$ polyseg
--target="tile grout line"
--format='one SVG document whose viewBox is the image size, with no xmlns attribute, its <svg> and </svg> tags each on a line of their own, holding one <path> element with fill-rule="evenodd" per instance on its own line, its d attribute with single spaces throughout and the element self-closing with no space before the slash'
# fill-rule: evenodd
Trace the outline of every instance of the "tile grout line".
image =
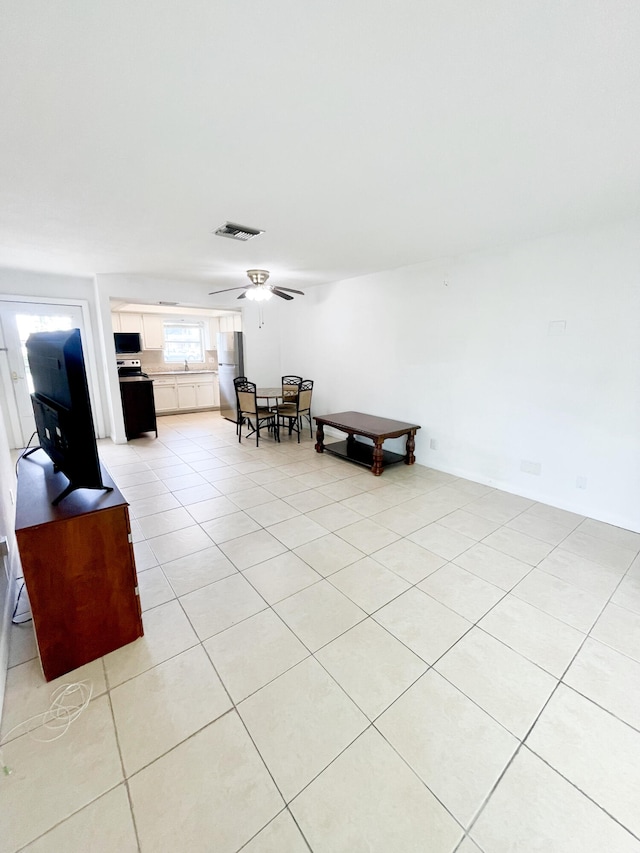
<svg viewBox="0 0 640 853">
<path fill-rule="evenodd" d="M 619 587 L 622 582 L 627 576 L 628 572 L 629 572 L 631 567 L 629 566 L 622 577 L 620 579 L 618 583 L 613 591 L 610 595 L 606 602 L 604 604 L 599 612 L 599 614 L 595 621 L 593 623 L 590 629 L 585 635 L 578 649 L 573 656 L 569 663 L 566 667 L 561 678 L 557 680 L 557 682 L 545 704 L 538 714 L 538 715 L 528 730 L 524 737 L 525 738 L 519 739 L 519 745 L 514 754 L 506 766 L 500 778 L 501 779 L 504 774 L 504 772 L 506 772 L 507 767 L 509 767 L 513 761 L 515 757 L 515 755 L 519 753 L 521 746 L 524 746 L 534 754 L 532 749 L 531 751 L 530 749 L 525 742 L 531 732 L 538 721 L 540 716 L 546 708 L 548 704 L 551 699 L 555 694 L 557 690 L 559 685 L 562 683 L 562 684 L 580 695 L 579 691 L 576 691 L 568 685 L 562 680 L 566 675 L 570 667 L 571 667 L 577 656 L 579 654 L 587 640 L 591 638 L 591 632 L 597 623 L 605 609 L 608 605 L 612 603 L 612 599 Z M 180 600 L 180 596 L 175 595 L 175 590 L 172 585 L 171 582 L 165 574 L 164 572 L 163 565 L 162 563 L 158 563 L 158 565 L 153 567 L 148 567 L 151 568 L 160 568 L 162 575 L 165 579 L 170 588 L 173 590 L 175 597 L 174 599 L 170 599 L 170 601 L 176 600 L 179 604 L 182 612 L 186 618 L 189 624 L 194 632 L 195 635 L 198 639 L 198 643 L 194 644 L 195 645 L 188 648 L 193 648 L 197 645 L 201 645 L 207 656 L 207 658 L 210 662 L 212 666 L 214 671 L 228 696 L 232 704 L 232 709 L 236 711 L 237 715 L 239 716 L 242 721 L 244 726 L 244 721 L 243 721 L 241 716 L 237 710 L 237 708 L 236 703 L 234 703 L 223 680 L 220 677 L 212 658 L 209 655 L 204 645 L 205 640 L 201 640 L 197 632 L 193 626 L 193 625 Z M 438 659 L 435 660 L 433 664 L 429 664 L 425 661 L 427 668 L 423 674 L 423 675 L 431 669 L 433 669 L 436 663 L 445 655 L 452 649 L 453 649 L 458 642 L 460 642 L 464 636 L 466 636 L 473 627 L 478 627 L 481 629 L 479 630 L 484 630 L 478 623 L 482 620 L 487 613 L 491 612 L 491 610 L 495 607 L 508 596 L 512 594 L 514 589 L 517 588 L 518 584 L 522 582 L 525 578 L 529 576 L 534 569 L 537 568 L 538 564 L 535 564 L 537 565 L 531 567 L 531 568 L 523 578 L 511 587 L 511 589 L 506 591 L 503 591 L 504 593 L 501 597 L 498 602 L 497 602 L 484 614 L 480 617 L 476 621 L 472 623 L 468 630 L 451 645 Z M 113 706 L 111 700 L 111 691 L 112 689 L 109 683 L 108 675 L 106 671 L 106 665 L 103 657 L 103 663 L 102 663 L 105 676 L 106 688 L 106 694 L 108 698 L 110 709 L 111 710 L 112 722 L 113 723 L 116 736 L 117 747 L 118 747 L 122 770 L 127 792 L 129 797 L 129 801 L 132 814 L 132 817 L 134 821 L 134 826 L 136 834 L 136 838 L 138 839 L 138 848 L 139 846 L 139 841 L 137 831 L 137 827 L 135 824 L 135 818 L 133 815 L 133 807 L 129 790 L 127 778 L 124 774 L 124 766 L 122 757 L 122 753 L 118 736 L 117 729 L 115 723 L 115 718 L 113 710 Z M 230 629 L 243 622 L 247 621 L 247 620 L 252 618 L 260 613 L 267 612 L 265 611 L 269 610 L 277 616 L 281 623 L 285 625 L 288 630 L 291 631 L 292 634 L 297 637 L 295 633 L 287 624 L 277 612 L 274 608 L 274 605 L 270 605 L 266 600 L 264 597 L 251 582 L 247 577 L 243 578 L 248 582 L 251 587 L 251 588 L 255 590 L 255 591 L 265 603 L 265 605 L 266 605 L 264 609 L 259 611 L 255 614 L 253 614 L 238 622 L 233 624 L 234 625 L 229 626 L 221 631 L 216 632 L 213 636 L 217 636 L 225 631 Z M 316 662 L 320 664 L 320 665 L 323 669 L 329 676 L 338 686 L 340 689 L 351 702 L 357 707 L 359 707 L 355 701 L 355 700 L 351 698 L 347 692 L 336 680 L 331 674 L 322 664 L 315 656 L 318 651 L 330 644 L 336 640 L 343 636 L 351 630 L 355 626 L 351 626 L 344 631 L 336 637 L 329 641 L 323 646 L 321 647 L 315 652 L 310 652 L 310 655 L 304 658 L 303 661 L 308 659 L 309 656 L 313 657 Z M 386 604 L 390 603 L 403 594 L 404 593 L 399 593 L 398 596 L 395 596 L 387 602 L 378 608 L 370 613 L 367 611 L 362 611 L 366 614 L 365 615 L 364 619 L 357 623 L 355 624 L 362 624 L 367 619 L 371 619 L 376 624 L 380 627 L 396 641 L 401 643 L 406 649 L 410 648 L 403 643 L 389 631 L 382 625 L 376 621 L 374 617 L 374 613 L 386 606 Z M 351 601 L 357 606 L 359 606 L 358 604 L 345 593 L 337 587 L 335 585 L 330 579 L 331 578 L 331 574 L 325 576 L 321 576 L 318 581 L 316 581 L 308 587 L 303 587 L 303 589 L 298 591 L 300 592 L 304 590 L 304 589 L 308 589 L 315 585 L 320 583 L 321 580 L 327 580 L 330 586 L 335 589 L 341 594 Z M 469 837 L 471 837 L 467 834 L 470 832 L 471 827 L 476 821 L 490 799 L 494 790 L 498 783 L 496 783 L 496 784 L 486 799 L 481 805 L 478 812 L 474 817 L 472 822 L 469 826 L 469 830 L 463 830 L 464 832 L 463 839 L 456 846 L 456 848 L 461 844 L 464 838 Z M 453 513 L 463 509 L 463 507 L 467 506 L 471 503 L 472 503 L 476 502 L 474 501 L 480 498 L 475 498 L 475 497 L 471 499 L 471 500 L 457 508 L 447 513 L 446 512 L 444 516 L 441 516 L 433 521 L 427 522 L 426 527 L 430 524 L 437 523 L 441 518 L 445 518 Z M 461 615 L 447 605 L 440 601 L 434 596 L 432 596 L 428 593 L 423 590 L 419 590 L 422 592 L 430 598 L 431 598 L 442 606 L 443 606 L 452 612 L 459 616 Z M 373 728 L 381 734 L 375 725 L 375 720 L 373 721 L 369 720 L 367 726 L 360 735 L 359 735 L 351 742 L 353 743 L 363 734 L 364 734 L 370 729 L 368 728 Z M 268 772 L 272 779 L 271 773 L 260 753 L 260 752 L 255 745 L 247 728 L 245 724 L 245 729 L 254 746 L 261 758 Z M 423 494 L 431 494 L 434 492 L 438 492 L 436 491 L 440 488 L 445 488 L 449 485 L 453 485 L 450 483 L 444 482 L 446 483 L 441 484 L 434 489 L 427 491 L 426 490 Z M 409 587 L 404 591 L 408 591 L 413 587 L 417 587 L 419 583 L 420 583 L 426 579 L 430 575 L 426 575 L 425 578 L 423 578 L 419 581 L 415 583 L 409 585 Z M 271 493 L 273 494 L 273 500 L 286 500 L 286 497 L 291 497 L 291 495 L 285 496 L 281 496 L 275 494 L 275 493 Z M 374 489 L 367 490 L 366 489 L 361 491 L 358 493 L 362 495 L 371 494 L 375 494 L 376 489 L 375 491 Z M 400 697 L 399 695 L 388 707 L 381 712 L 376 719 L 392 707 L 395 703 Z M 515 519 L 524 513 L 533 506 L 538 505 L 538 504 L 539 503 L 534 501 L 531 505 L 531 506 L 526 509 L 521 511 L 518 515 L 514 516 Z M 243 574 L 243 571 L 247 571 L 248 569 L 249 568 L 253 568 L 253 566 L 247 568 L 247 569 L 243 570 L 238 569 L 238 567 L 233 564 L 233 561 L 231 561 L 231 564 L 234 565 L 235 572 L 238 574 Z M 557 619 L 557 617 L 553 616 L 540 608 L 538 608 L 534 605 L 529 605 L 536 609 L 540 610 L 540 612 L 544 613 L 548 616 L 550 616 L 550 618 Z M 349 748 L 352 744 L 350 744 L 342 750 L 330 763 L 327 767 L 335 761 L 339 756 L 340 755 L 342 755 L 344 751 Z M 502 529 L 506 529 L 510 530 L 513 528 L 507 528 L 507 522 L 504 522 L 499 525 L 498 530 Z M 418 775 L 414 772 L 416 771 L 412 771 L 414 774 L 420 781 L 423 786 L 427 787 L 428 790 L 431 790 L 426 783 L 422 781 Z M 294 553 L 294 549 L 289 547 L 284 543 L 283 544 L 286 549 L 285 553 Z M 297 822 L 293 816 L 289 808 L 289 807 L 288 803 L 283 810 L 284 812 L 285 808 L 289 813 L 296 824 L 297 826 Z M 226 494 L 221 495 L 225 497 L 233 502 L 233 499 L 229 497 L 229 494 L 238 494 L 241 492 L 233 492 Z M 403 541 L 407 539 L 407 536 L 403 536 L 402 534 L 397 534 L 399 538 L 395 541 Z M 550 554 L 552 554 L 556 549 L 560 547 L 560 543 L 554 545 L 549 553 Z M 280 601 L 285 600 L 297 594 L 298 593 L 291 593 L 291 595 L 287 596 L 283 599 L 277 602 L 273 603 L 276 604 L 280 603 Z M 365 554 L 364 557 L 368 557 L 375 560 L 375 555 L 374 557 L 375 552 L 370 553 L 372 554 Z M 448 565 L 455 564 L 452 559 L 451 561 L 447 561 L 442 567 L 439 568 L 443 568 Z M 169 660 L 178 656 L 183 653 L 184 653 L 185 649 L 184 651 L 179 652 L 167 659 L 168 660 Z M 341 538 L 338 533 L 335 533 L 335 531 L 328 530 L 326 535 L 330 534 L 334 534 L 338 536 L 338 538 Z M 619 719 L 615 714 L 613 714 L 606 709 L 602 709 L 605 711 L 616 719 L 620 720 Z M 599 807 L 598 803 L 593 800 L 592 800 L 598 807 L 608 815 L 608 812 L 600 806 Z M 522 657 L 526 660 L 529 660 L 525 656 L 521 655 L 521 653 L 516 650 L 513 650 L 514 652 Z M 328 768 L 324 768 L 323 770 L 319 771 L 319 773 L 315 776 L 314 777 L 313 781 L 322 773 Z M 174 749 L 182 743 L 185 741 L 180 741 L 180 742 L 170 749 L 168 752 L 172 751 Z M 519 531 L 515 530 L 515 532 L 521 535 L 528 536 L 529 536 L 529 534 Z M 595 702 L 594 702 L 587 697 L 583 697 L 588 701 L 591 702 L 598 707 L 601 707 Z M 565 777 L 549 764 L 548 766 L 555 770 L 556 774 L 557 773 L 564 779 Z M 492 490 L 488 494 L 496 493 L 500 494 L 500 490 L 491 489 Z M 311 486 L 307 489 L 302 490 L 305 491 L 315 490 L 316 486 Z M 288 668 L 285 672 L 289 671 L 293 668 L 301 663 L 300 661 L 298 664 L 295 664 Z M 393 508 L 395 507 L 402 506 L 402 503 L 398 504 L 394 504 L 389 506 L 391 507 L 388 508 Z M 566 781 L 578 790 L 580 790 L 579 788 L 567 779 Z M 307 512 L 299 511 L 299 512 L 301 516 L 306 517 L 307 513 Z M 218 543 L 214 543 L 212 539 L 212 545 L 220 550 L 219 547 Z M 331 505 L 340 503 L 341 501 L 337 500 L 333 500 Z M 267 683 L 271 683 L 275 680 L 281 676 L 276 676 Z M 363 516 L 364 519 L 372 520 L 375 523 L 377 523 L 371 519 L 371 516 Z M 622 824 L 614 818 L 612 817 L 613 820 L 621 826 L 625 826 Z M 211 584 L 207 584 L 204 586 L 208 586 L 213 585 L 213 584 L 219 582 L 217 581 L 212 581 Z M 281 449 L 283 450 L 277 449 L 279 450 L 277 451 L 282 453 L 284 459 L 284 448 Z M 181 460 L 182 463 L 188 466 L 190 464 L 189 463 L 183 460 Z M 570 536 L 572 532 L 576 529 L 574 529 L 564 537 L 565 539 L 569 536 Z M 579 527 L 584 523 L 584 519 L 576 526 Z M 163 664 L 166 661 L 162 661 L 157 664 L 153 665 L 156 666 Z M 411 685 L 409 687 L 405 689 L 401 695 L 405 695 L 404 694 L 408 689 L 410 689 Z M 173 490 L 169 489 L 168 493 L 172 495 L 174 494 Z M 201 527 L 202 526 L 202 522 L 196 522 L 196 526 L 197 525 Z M 292 798 L 292 802 L 298 795 L 302 792 L 299 792 Z M 227 464 L 231 467 L 234 463 L 232 461 L 228 463 L 224 463 Z M 238 507 L 238 511 L 242 512 L 246 512 L 240 507 Z M 540 666 L 534 662 L 530 661 L 531 664 L 535 666 Z M 385 570 L 394 572 L 393 571 L 393 569 L 389 569 L 386 567 L 384 567 Z M 413 684 L 423 676 L 421 674 L 413 683 Z M 400 756 L 401 758 L 408 767 L 410 767 L 406 761 Z M 132 676 L 131 679 L 127 679 L 124 683 L 138 676 L 136 675 L 137 676 Z M 498 642 L 502 643 L 503 642 L 497 638 L 493 638 Z M 268 528 L 261 525 L 261 529 L 266 530 Z M 259 561 L 258 563 L 253 565 L 260 565 L 261 563 L 266 561 Z M 243 844 L 243 847 L 247 845 L 251 839 Z M 301 638 L 297 638 L 299 642 L 301 642 L 304 647 L 305 644 L 299 639 Z M 181 508 L 186 508 L 186 505 L 181 504 Z M 407 498 L 405 502 L 412 500 L 412 498 Z M 568 624 L 563 622 L 561 622 L 563 621 L 559 619 L 557 620 L 563 624 Z M 271 818 L 271 820 L 264 826 L 266 826 L 275 818 Z M 246 476 L 248 475 L 242 474 L 238 474 L 238 476 Z M 163 480 L 159 478 L 160 482 L 164 484 L 164 480 Z M 212 724 L 215 720 L 208 723 L 207 726 Z M 478 540 L 478 541 L 473 544 L 476 544 L 484 540 Z M 542 558 L 538 563 L 543 562 L 541 561 L 547 558 Z M 465 691 L 460 691 L 462 694 L 466 696 L 467 695 L 463 692 Z M 397 755 L 399 755 L 393 747 L 392 748 Z M 149 766 L 154 762 L 150 762 L 149 764 L 144 766 Z M 350 479 L 349 477 L 345 477 L 344 480 L 346 480 Z M 624 605 L 618 605 L 616 606 L 621 606 L 625 610 Z M 256 835 L 258 835 L 262 830 L 261 828 Z M 202 587 L 192 591 L 194 592 L 198 590 L 198 589 L 202 589 Z M 223 449 L 224 451 L 225 446 L 224 444 L 221 449 Z M 409 650 L 413 652 L 413 654 L 417 654 L 411 649 Z M 193 734 L 188 737 L 193 737 L 196 733 Z M 305 844 L 306 842 L 309 847 L 308 843 L 305 837 Z M 155 607 L 153 608 L 149 608 L 149 610 L 151 610 L 155 609 Z M 503 644 L 509 648 L 510 648 L 508 645 L 503 643 Z M 230 712 L 224 712 L 226 713 L 220 716 L 225 716 L 225 714 Z M 592 799 L 585 794 L 584 796 L 587 796 L 588 799 Z M 195 474 L 198 474 L 198 471 L 194 471 Z M 146 538 L 142 541 L 149 541 Z M 469 700 L 471 701 L 475 704 L 477 705 L 478 704 L 472 701 L 474 700 Z M 312 783 L 310 781 L 305 788 L 310 784 Z M 210 483 L 214 488 L 215 488 L 214 484 Z M 492 534 L 487 534 L 486 538 Z M 434 795 L 432 791 L 431 793 L 435 798 L 435 793 Z M 536 539 L 536 537 L 535 537 L 531 537 L 529 538 Z M 46 831 L 49 832 L 53 827 Z M 347 500 L 350 498 L 346 498 L 342 500 Z M 308 512 L 312 512 L 314 510 L 309 510 Z M 603 539 L 602 541 L 604 542 L 608 541 Z M 632 613 L 635 611 L 626 611 Z M 481 709 L 485 712 L 483 713 L 489 713 L 483 710 L 485 709 Z M 363 713 L 366 719 L 367 715 Z M 279 789 L 276 784 L 276 789 L 279 790 Z M 454 479 L 453 484 L 457 481 Z M 453 819 L 456 820 L 456 823 L 459 823 L 455 818 Z M 341 480 L 339 480 L 335 482 L 341 482 Z M 313 570 L 313 566 L 309 567 Z M 156 606 L 158 606 L 158 607 L 162 606 L 161 604 Z M 629 658 L 630 660 L 634 660 L 633 658 Z M 148 669 L 152 669 L 155 667 L 151 667 Z M 144 670 L 144 672 L 150 671 L 148 670 Z M 629 831 L 627 827 L 623 827 Z M 185 442 L 188 439 L 184 438 Z M 439 569 L 434 570 L 439 572 Z M 433 575 L 434 572 L 429 573 Z M 301 494 L 299 493 L 292 493 L 295 494 Z M 607 543 L 610 544 L 616 544 L 614 543 Z M 469 546 L 469 548 L 473 547 L 474 546 Z M 223 580 L 224 578 L 220 579 L 217 580 Z M 461 689 L 456 687 L 457 690 Z M 262 689 L 263 688 L 258 688 L 258 690 Z M 278 465 L 274 465 L 275 468 Z M 319 467 L 318 470 L 322 470 Z M 262 488 L 264 486 L 258 486 Z M 383 513 L 386 510 L 382 510 Z M 448 528 L 453 530 L 455 530 L 452 528 Z M 580 554 L 576 556 L 580 557 Z M 336 571 L 341 571 L 341 569 L 340 569 Z M 552 677 L 556 678 L 556 675 Z M 219 717 L 215 719 L 220 719 L 220 717 Z M 279 815 L 282 812 L 278 812 Z M 235 464 L 242 464 L 240 463 L 236 463 Z M 541 541 L 546 541 L 544 540 L 538 540 Z M 545 543 L 548 544 L 553 544 L 551 543 Z M 625 723 L 625 725 L 630 725 L 628 724 Z M 202 731 L 202 728 L 201 729 L 198 731 Z M 158 759 L 154 759 L 153 761 L 157 760 Z M 273 524 L 277 523 L 279 522 L 273 522 L 275 523 Z M 275 785 L 275 779 L 274 781 L 273 779 L 274 783 Z M 448 811 L 450 810 L 446 809 L 448 813 Z M 172 467 L 170 466 L 165 466 L 168 467 Z M 358 475 L 353 475 L 356 476 L 360 476 Z M 214 452 L 213 450 L 210 452 Z M 179 456 L 178 454 L 178 458 L 180 458 Z M 511 493 L 507 493 L 505 494 L 509 494 Z M 596 537 L 594 538 L 598 538 L 600 537 Z M 344 540 L 342 541 L 346 541 L 348 540 Z M 349 564 L 347 565 L 351 565 L 353 564 Z M 341 568 L 345 568 L 347 567 L 343 567 Z M 398 577 L 402 577 L 400 576 L 398 575 Z M 168 603 L 170 602 L 166 602 L 164 603 Z M 467 617 L 463 617 L 461 618 L 465 618 Z M 577 630 L 579 629 L 575 629 L 573 630 Z M 581 632 L 579 633 L 583 633 L 585 632 Z M 256 692 L 258 691 L 254 691 L 254 693 Z M 255 694 L 251 694 L 249 695 L 253 695 Z M 244 698 L 248 698 L 250 697 L 246 697 Z M 471 697 L 467 697 L 468 699 Z M 164 753 L 165 755 L 168 753 Z M 544 759 L 540 759 L 542 760 L 544 761 Z M 546 763 L 548 764 L 548 762 L 544 762 Z M 139 772 L 141 771 L 137 771 L 135 772 Z M 132 774 L 132 776 L 134 775 L 136 774 Z M 446 528 L 446 525 L 442 525 L 445 526 Z M 528 605 L 528 602 L 524 602 L 527 603 Z M 444 679 L 444 676 L 440 676 L 443 677 Z M 203 728 L 206 728 L 206 726 L 204 727 Z M 229 446 L 231 446 L 230 443 Z M 153 515 L 153 513 L 150 514 Z M 420 657 L 419 654 L 418 657 Z M 243 700 L 240 701 L 244 701 L 244 699 Z M 300 829 L 299 826 L 298 829 Z M 148 463 L 143 463 L 146 464 Z M 167 478 L 170 479 L 172 478 Z M 456 478 L 459 479 L 461 478 Z M 211 481 L 206 481 L 209 482 Z M 238 537 L 241 538 L 243 537 Z M 465 549 L 468 550 L 470 549 Z M 358 558 L 361 559 L 363 558 Z M 586 559 L 588 558 L 583 558 Z M 334 573 L 335 574 L 338 572 Z M 231 575 L 234 576 L 236 575 Z M 402 579 L 405 580 L 407 579 Z M 150 611 L 145 611 L 148 612 Z M 207 638 L 210 639 L 212 638 Z M 622 654 L 624 653 L 619 653 Z M 281 675 L 283 674 L 282 672 Z M 119 686 L 121 685 L 116 685 Z M 480 707 L 482 706 L 477 706 Z M 509 733 L 512 734 L 514 733 Z M 385 740 L 386 742 L 386 737 Z M 284 801 L 284 796 L 283 799 Z M 303 837 L 304 839 L 304 834 Z"/>
<path fill-rule="evenodd" d="M 483 802 L 468 829 L 469 833 L 492 798 L 492 795 L 519 753 L 522 748 L 526 748 L 547 764 L 553 770 L 597 806 L 602 811 L 614 820 L 635 838 L 636 836 L 626 826 L 607 812 L 602 805 L 598 803 L 580 789 L 577 785 L 567 778 L 547 761 L 537 754 L 525 742 L 561 685 L 570 688 L 563 680 L 571 666 L 591 635 L 587 633 L 561 675 L 546 701 L 527 730 L 516 751 L 503 770 L 495 784 Z M 610 601 L 611 597 L 615 594 L 615 589 L 601 610 L 598 619 Z M 622 582 L 622 577 L 618 585 Z"/>
</svg>

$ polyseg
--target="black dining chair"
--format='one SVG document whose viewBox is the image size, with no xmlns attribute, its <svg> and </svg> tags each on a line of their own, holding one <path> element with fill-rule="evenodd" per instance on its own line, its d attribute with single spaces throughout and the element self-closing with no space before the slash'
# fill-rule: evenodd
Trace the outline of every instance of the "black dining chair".
<svg viewBox="0 0 640 853">
<path fill-rule="evenodd" d="M 311 438 L 313 437 L 311 415 L 311 405 L 313 389 L 314 384 L 313 380 L 303 380 L 299 386 L 298 395 L 295 402 L 289 403 L 284 402 L 277 407 L 278 420 L 284 425 L 284 421 L 288 419 L 288 432 L 290 436 L 293 431 L 297 432 L 298 440 L 299 444 L 303 418 L 307 418 L 309 422 Z"/>
<path fill-rule="evenodd" d="M 281 381 L 282 387 L 282 404 L 294 403 L 298 393 L 299 387 L 303 380 L 301 376 L 287 375 L 282 377 Z"/>
<path fill-rule="evenodd" d="M 238 417 L 237 428 L 239 443 L 241 443 L 242 426 L 246 420 L 250 431 L 246 433 L 247 438 L 256 433 L 256 446 L 259 446 L 260 428 L 266 426 L 274 429 L 274 438 L 279 442 L 279 433 L 276 412 L 264 407 L 259 407 L 257 403 L 256 384 L 249 381 L 244 377 L 240 377 L 233 380 L 236 392 Z"/>
<path fill-rule="evenodd" d="M 300 385 L 302 381 L 302 377 L 294 375 L 286 375 L 281 377 L 281 400 L 272 407 L 274 410 L 279 412 L 283 408 L 286 412 L 291 410 L 284 408 L 295 405 Z"/>
<path fill-rule="evenodd" d="M 236 395 L 236 434 L 238 434 L 239 430 L 241 424 L 244 423 L 244 419 L 241 415 L 238 407 L 237 398 L 237 392 Z M 234 387 L 236 386 L 236 382 L 244 382 L 248 381 L 246 376 L 239 376 L 234 379 Z"/>
</svg>

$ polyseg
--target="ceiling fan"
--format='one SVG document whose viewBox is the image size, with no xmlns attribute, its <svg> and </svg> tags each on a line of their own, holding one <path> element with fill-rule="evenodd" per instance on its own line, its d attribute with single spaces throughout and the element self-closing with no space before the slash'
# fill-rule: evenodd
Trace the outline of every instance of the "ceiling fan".
<svg viewBox="0 0 640 853">
<path fill-rule="evenodd" d="M 210 293 L 209 295 L 215 295 L 236 290 L 243 290 L 245 291 L 236 298 L 241 299 L 246 298 L 255 301 L 265 301 L 271 298 L 274 294 L 286 300 L 292 300 L 294 297 L 288 294 L 292 294 L 305 295 L 302 291 L 266 284 L 269 277 L 269 271 L 258 269 L 249 269 L 246 273 L 253 284 L 227 289 Z"/>
</svg>

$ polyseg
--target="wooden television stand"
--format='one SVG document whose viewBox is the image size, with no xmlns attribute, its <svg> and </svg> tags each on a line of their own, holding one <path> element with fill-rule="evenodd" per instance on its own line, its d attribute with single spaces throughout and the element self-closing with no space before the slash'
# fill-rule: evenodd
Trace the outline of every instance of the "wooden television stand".
<svg viewBox="0 0 640 853">
<path fill-rule="evenodd" d="M 109 492 L 81 489 L 71 492 L 54 507 L 50 501 L 66 487 L 67 479 L 62 473 L 54 471 L 52 462 L 42 450 L 33 455 L 19 460 L 16 517 L 16 534 L 25 583 L 29 598 L 39 653 L 45 678 L 50 681 L 125 645 L 143 635 L 141 611 L 127 503 L 103 467 L 102 474 L 104 484 L 113 489 Z"/>
</svg>

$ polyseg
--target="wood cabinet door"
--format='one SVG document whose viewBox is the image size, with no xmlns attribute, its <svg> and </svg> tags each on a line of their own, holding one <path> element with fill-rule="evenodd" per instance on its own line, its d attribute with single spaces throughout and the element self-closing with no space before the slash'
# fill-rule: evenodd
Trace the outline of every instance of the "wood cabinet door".
<svg viewBox="0 0 640 853">
<path fill-rule="evenodd" d="M 18 531 L 19 549 L 32 611 L 37 642 L 44 673 L 47 680 L 56 678 L 135 640 L 143 634 L 133 551 L 129 538 L 128 509 L 124 505 Z"/>
</svg>

